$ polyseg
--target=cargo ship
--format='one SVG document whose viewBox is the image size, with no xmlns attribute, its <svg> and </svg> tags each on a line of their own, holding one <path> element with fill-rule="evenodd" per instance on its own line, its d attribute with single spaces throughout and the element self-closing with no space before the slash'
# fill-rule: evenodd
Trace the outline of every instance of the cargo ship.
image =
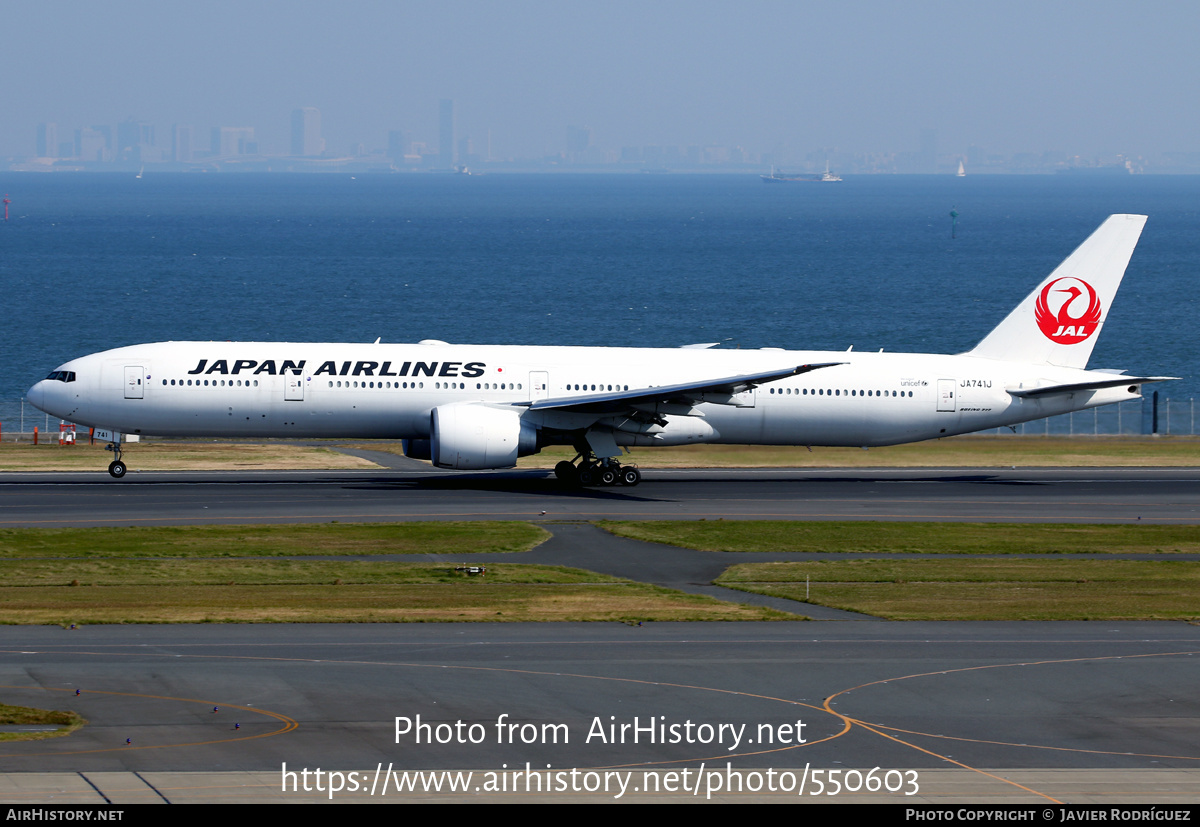
<svg viewBox="0 0 1200 827">
<path fill-rule="evenodd" d="M 765 183 L 824 182 L 841 182 L 843 178 L 831 172 L 827 161 L 825 172 L 821 173 L 803 174 L 786 174 L 782 172 L 776 172 L 773 167 L 770 175 L 760 175 L 761 180 Z"/>
</svg>

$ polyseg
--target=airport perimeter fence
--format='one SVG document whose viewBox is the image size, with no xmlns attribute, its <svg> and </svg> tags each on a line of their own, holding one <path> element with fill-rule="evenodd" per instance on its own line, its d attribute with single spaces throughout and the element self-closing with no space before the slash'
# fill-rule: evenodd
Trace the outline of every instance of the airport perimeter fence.
<svg viewBox="0 0 1200 827">
<path fill-rule="evenodd" d="M 1156 392 L 1139 399 L 1068 414 L 1035 420 L 1009 428 L 1005 427 L 977 432 L 984 435 L 1015 436 L 1112 436 L 1165 435 L 1196 436 L 1196 408 L 1194 398 L 1175 400 L 1161 396 Z M 59 421 L 43 414 L 23 399 L 16 402 L 0 402 L 0 441 L 31 441 L 34 427 L 57 440 Z M 78 436 L 82 442 L 88 429 L 80 428 Z"/>
<path fill-rule="evenodd" d="M 1012 428 L 1005 427 L 977 432 L 984 435 L 1049 436 L 1123 436 L 1156 435 L 1196 436 L 1196 408 L 1194 398 L 1174 400 L 1168 397 L 1161 397 L 1155 392 L 1138 399 L 1067 414 L 1035 420 L 1017 425 Z"/>
</svg>

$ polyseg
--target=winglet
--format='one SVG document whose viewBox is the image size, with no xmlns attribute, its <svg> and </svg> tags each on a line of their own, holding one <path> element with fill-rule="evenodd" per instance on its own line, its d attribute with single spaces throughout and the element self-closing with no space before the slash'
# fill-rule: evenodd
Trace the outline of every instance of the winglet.
<svg viewBox="0 0 1200 827">
<path fill-rule="evenodd" d="M 967 355 L 998 360 L 1079 368 L 1085 368 L 1146 221 L 1146 215 L 1112 215 Z"/>
</svg>

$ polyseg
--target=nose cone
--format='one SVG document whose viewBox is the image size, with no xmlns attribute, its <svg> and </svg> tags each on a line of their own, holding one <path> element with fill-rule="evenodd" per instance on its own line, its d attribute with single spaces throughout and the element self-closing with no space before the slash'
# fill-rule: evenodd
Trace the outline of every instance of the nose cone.
<svg viewBox="0 0 1200 827">
<path fill-rule="evenodd" d="M 46 394 L 45 389 L 48 380 L 41 380 L 31 387 L 27 393 L 26 397 L 30 403 L 40 410 L 46 411 L 45 404 L 45 398 Z"/>
</svg>

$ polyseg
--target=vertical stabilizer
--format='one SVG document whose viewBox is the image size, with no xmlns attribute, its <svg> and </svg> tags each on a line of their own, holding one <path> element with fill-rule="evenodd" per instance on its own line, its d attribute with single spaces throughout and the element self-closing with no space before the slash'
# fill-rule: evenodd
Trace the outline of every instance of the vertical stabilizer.
<svg viewBox="0 0 1200 827">
<path fill-rule="evenodd" d="M 998 360 L 1079 368 L 1085 368 L 1146 220 L 1146 215 L 1112 215 L 1065 260 L 1019 305 L 967 355 Z"/>
</svg>

